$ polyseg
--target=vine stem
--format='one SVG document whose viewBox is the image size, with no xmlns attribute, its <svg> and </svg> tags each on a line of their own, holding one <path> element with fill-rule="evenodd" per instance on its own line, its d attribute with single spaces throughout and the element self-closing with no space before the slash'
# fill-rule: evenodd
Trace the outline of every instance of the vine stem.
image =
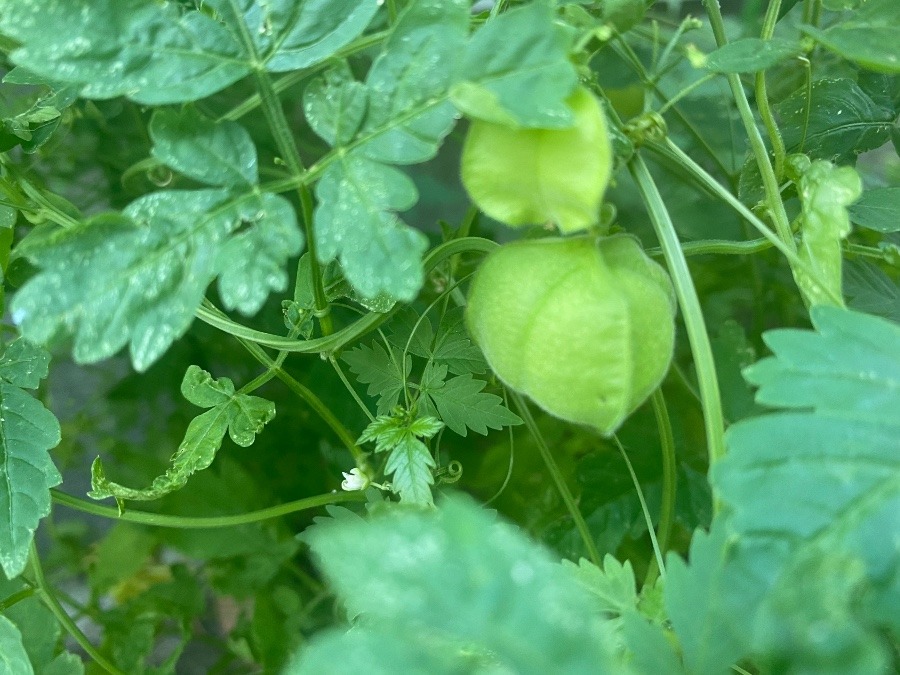
<svg viewBox="0 0 900 675">
<path fill-rule="evenodd" d="M 625 463 L 635 489 L 645 520 L 652 547 L 654 552 L 654 558 L 657 572 L 664 577 L 665 573 L 664 567 L 664 563 L 657 536 L 654 531 L 652 519 L 645 498 L 635 471 L 626 451 L 623 445 L 617 435 L 613 435 L 613 439 Z"/>
<path fill-rule="evenodd" d="M 651 397 L 661 445 L 662 463 L 662 495 L 660 512 L 657 528 L 658 553 L 650 567 L 644 581 L 645 586 L 651 585 L 655 581 L 657 574 L 664 574 L 663 560 L 668 547 L 674 522 L 674 516 L 677 492 L 676 456 L 673 432 L 664 395 L 659 387 Z"/>
<path fill-rule="evenodd" d="M 236 515 L 203 517 L 176 516 L 131 510 L 126 510 L 120 514 L 117 508 L 109 507 L 79 499 L 55 489 L 51 489 L 52 500 L 56 503 L 76 510 L 111 519 L 158 527 L 181 529 L 201 529 L 231 527 L 259 522 L 284 516 L 293 513 L 334 503 L 365 501 L 365 496 L 359 492 L 333 492 L 306 498 L 267 508 Z"/>
<path fill-rule="evenodd" d="M 714 358 L 699 299 L 687 263 L 670 216 L 646 164 L 639 155 L 635 155 L 628 163 L 629 170 L 637 185 L 659 240 L 668 267 L 671 274 L 687 331 L 698 379 L 706 432 L 708 456 L 710 468 L 725 454 L 723 413 Z"/>
<path fill-rule="evenodd" d="M 775 164 L 774 170 L 776 178 L 779 182 L 783 178 L 786 155 L 785 145 L 771 109 L 768 97 L 765 71 L 761 71 L 756 74 L 755 83 L 755 92 L 756 104 L 772 145 Z M 770 0 L 765 16 L 760 36 L 762 40 L 770 40 L 773 36 L 781 5 L 781 0 Z"/>
<path fill-rule="evenodd" d="M 46 580 L 46 579 L 33 541 L 30 550 L 30 560 L 32 572 L 39 595 L 45 604 L 58 621 L 86 653 L 104 670 L 111 675 L 126 675 L 106 659 L 91 643 L 75 622 L 64 609 Z"/>
<path fill-rule="evenodd" d="M 558 491 L 582 539 L 591 561 L 599 567 L 602 563 L 601 558 L 585 521 L 566 482 L 562 475 L 558 465 L 537 426 L 524 398 L 517 392 L 511 390 L 510 394 L 525 424 L 536 443 L 543 460 Z"/>
<path fill-rule="evenodd" d="M 779 185 L 764 142 L 756 123 L 741 81 L 737 74 L 727 74 L 726 79 L 730 87 L 756 162 L 759 168 L 766 195 L 766 203 L 779 237 L 785 245 L 792 250 L 796 249 L 789 220 L 780 193 Z M 718 0 L 702 0 L 706 8 L 717 45 L 721 47 L 727 44 L 724 22 Z"/>
</svg>

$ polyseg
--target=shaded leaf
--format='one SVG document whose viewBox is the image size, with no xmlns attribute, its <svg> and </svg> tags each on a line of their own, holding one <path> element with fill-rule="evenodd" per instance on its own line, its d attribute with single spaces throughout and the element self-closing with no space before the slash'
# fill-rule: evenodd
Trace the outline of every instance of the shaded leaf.
<svg viewBox="0 0 900 675">
<path fill-rule="evenodd" d="M 501 397 L 482 392 L 487 382 L 474 379 L 470 373 L 452 378 L 439 387 L 432 386 L 426 393 L 432 400 L 445 424 L 453 431 L 463 436 L 467 436 L 467 428 L 483 435 L 487 434 L 489 428 L 498 430 L 504 427 L 521 424 L 523 420 L 506 408 Z"/>
<path fill-rule="evenodd" d="M 348 64 L 344 63 L 327 71 L 324 75 L 313 80 L 306 88 L 303 99 L 304 114 L 313 131 L 332 146 L 344 145 L 352 140 L 359 129 L 366 114 L 368 101 L 368 91 L 363 84 L 354 80 Z"/>
<path fill-rule="evenodd" d="M 900 231 L 900 186 L 891 188 L 880 188 L 865 190 L 859 200 L 849 208 L 851 220 L 857 225 L 883 233 L 896 232 Z"/>
<path fill-rule="evenodd" d="M 47 377 L 50 359 L 50 354 L 45 350 L 21 338 L 18 338 L 5 346 L 0 357 L 0 378 L 15 386 L 30 389 L 36 389 L 39 385 L 41 380 Z"/>
<path fill-rule="evenodd" d="M 212 379 L 210 374 L 193 365 L 186 371 L 181 387 L 183 395 L 193 403 L 210 409 L 194 418 L 188 426 L 183 440 L 171 460 L 171 464 L 164 474 L 155 478 L 148 488 L 138 489 L 125 487 L 108 479 L 99 457 L 93 462 L 90 497 L 97 499 L 113 497 L 119 500 L 134 500 L 145 501 L 157 499 L 184 486 L 192 474 L 209 467 L 220 447 L 226 431 L 236 444 L 243 447 L 251 446 L 256 436 L 275 415 L 275 404 L 259 397 L 235 392 L 233 384 L 229 378 Z"/>
<path fill-rule="evenodd" d="M 368 385 L 367 392 L 369 396 L 378 396 L 377 408 L 379 415 L 386 415 L 397 405 L 407 376 L 411 368 L 411 358 L 407 358 L 401 370 L 399 360 L 392 350 L 389 354 L 381 344 L 373 342 L 371 347 L 361 345 L 354 349 L 343 354 L 342 358 L 349 366 L 360 382 Z"/>
<path fill-rule="evenodd" d="M 849 60 L 853 61 L 870 70 L 887 73 L 900 73 L 900 5 L 894 0 L 867 0 L 855 14 L 834 24 L 830 28 L 823 30 L 809 25 L 801 26 L 802 30 L 828 49 Z"/>
<path fill-rule="evenodd" d="M 864 260 L 844 261 L 844 287 L 849 306 L 858 311 L 874 314 L 896 322 L 900 324 L 900 286 L 876 265 Z"/>
</svg>

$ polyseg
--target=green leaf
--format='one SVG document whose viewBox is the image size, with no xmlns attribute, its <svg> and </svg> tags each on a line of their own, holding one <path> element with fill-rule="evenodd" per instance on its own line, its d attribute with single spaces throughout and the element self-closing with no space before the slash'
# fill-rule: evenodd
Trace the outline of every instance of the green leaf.
<svg viewBox="0 0 900 675">
<path fill-rule="evenodd" d="M 467 373 L 480 374 L 487 372 L 487 365 L 479 348 L 469 339 L 464 320 L 464 313 L 462 308 L 456 308 L 447 312 L 442 318 L 434 341 L 434 345 L 431 355 L 434 361 L 446 365 L 450 373 L 457 375 L 462 375 Z"/>
<path fill-rule="evenodd" d="M 221 445 L 226 431 L 237 446 L 248 447 L 253 444 L 256 436 L 275 415 L 275 404 L 256 396 L 236 393 L 232 381 L 228 378 L 213 380 L 210 374 L 193 365 L 188 368 L 182 381 L 181 390 L 186 399 L 197 405 L 211 408 L 192 420 L 178 449 L 172 457 L 171 465 L 164 474 L 155 478 L 149 488 L 139 489 L 129 488 L 108 480 L 99 457 L 92 464 L 92 490 L 87 494 L 94 499 L 113 497 L 119 500 L 154 500 L 183 487 L 192 474 L 209 467 Z"/>
<path fill-rule="evenodd" d="M 847 206 L 853 203 L 862 194 L 862 183 L 858 173 L 851 167 L 836 167 L 828 161 L 820 160 L 811 163 L 805 156 L 793 157 L 790 164 L 802 172 L 796 183 L 801 203 L 801 227 L 802 237 L 799 256 L 815 274 L 815 277 L 798 268 L 793 274 L 809 305 L 842 303 L 842 275 L 841 268 L 843 257 L 840 242 L 850 234 L 851 226 Z"/>
<path fill-rule="evenodd" d="M 629 611 L 623 617 L 623 630 L 624 638 L 630 654 L 630 661 L 636 673 L 665 673 L 669 675 L 679 675 L 687 672 L 682 663 L 664 628 L 659 624 L 650 621 L 635 611 Z"/>
<path fill-rule="evenodd" d="M 812 159 L 825 159 L 839 163 L 860 153 L 877 148 L 887 141 L 896 115 L 894 111 L 875 103 L 856 83 L 848 79 L 824 79 L 812 82 L 811 98 L 807 101 L 805 88 L 801 88 L 775 107 L 780 117 L 786 149 L 791 152 L 805 152 Z"/>
<path fill-rule="evenodd" d="M 50 354 L 45 350 L 21 338 L 19 338 L 5 346 L 0 357 L 0 378 L 15 386 L 30 389 L 36 389 L 39 385 L 41 380 L 47 377 L 50 358 Z"/>
<path fill-rule="evenodd" d="M 798 42 L 786 39 L 776 38 L 765 40 L 758 38 L 743 38 L 729 43 L 715 50 L 707 56 L 705 64 L 710 71 L 721 73 L 752 73 L 766 70 L 788 59 L 798 55 L 803 51 L 802 45 Z"/>
<path fill-rule="evenodd" d="M 77 0 L 49 5 L 35 0 L 3 0 L 0 4 L 0 29 L 22 45 L 13 51 L 12 60 L 38 74 L 81 86 L 81 95 L 90 98 L 109 98 L 124 95 L 139 103 L 154 105 L 196 100 L 214 93 L 250 74 L 259 65 L 274 73 L 308 67 L 324 60 L 362 33 L 379 7 L 376 0 L 308 0 L 300 3 L 288 0 L 258 3 L 253 0 L 210 0 L 204 4 L 218 11 L 188 8 L 182 3 L 147 3 L 142 0 Z"/>
<path fill-rule="evenodd" d="M 900 286 L 876 265 L 864 260 L 844 261 L 844 287 L 850 308 L 863 312 L 874 314 L 891 320 L 900 324 Z"/>
<path fill-rule="evenodd" d="M 637 607 L 638 600 L 635 576 L 630 562 L 621 563 L 608 553 L 604 558 L 602 569 L 584 558 L 580 558 L 578 565 L 568 560 L 563 560 L 562 565 L 583 587 L 593 600 L 594 606 L 598 611 L 615 616 L 620 616 Z"/>
<path fill-rule="evenodd" d="M 406 432 L 402 438 L 391 450 L 384 471 L 386 475 L 392 475 L 392 487 L 400 496 L 402 502 L 421 505 L 431 505 L 433 501 L 431 486 L 434 482 L 432 470 L 436 465 L 430 451 L 426 445 L 415 437 L 411 432 Z"/>
<path fill-rule="evenodd" d="M 85 364 L 108 358 L 129 343 L 133 364 L 138 371 L 146 370 L 187 330 L 210 282 L 220 273 L 220 289 L 224 305 L 249 314 L 258 310 L 270 290 L 284 290 L 288 277 L 282 268 L 289 257 L 298 253 L 303 241 L 292 209 L 286 199 L 272 194 L 248 195 L 230 202 L 224 189 L 188 191 L 164 191 L 146 195 L 131 203 L 121 214 L 103 214 L 72 228 L 53 230 L 19 248 L 21 253 L 42 269 L 16 295 L 12 304 L 13 316 L 27 339 L 41 344 L 62 331 L 74 333 L 74 359 Z M 244 222 L 250 227 L 236 236 L 230 235 Z"/>
<path fill-rule="evenodd" d="M 884 672 L 888 651 L 880 636 L 884 630 L 897 630 L 897 618 L 859 599 L 894 592 L 900 555 L 895 547 L 879 544 L 892 528 L 900 503 L 900 461 L 896 452 L 899 429 L 896 414 L 900 399 L 900 327 L 884 320 L 825 305 L 810 311 L 816 331 L 774 330 L 764 335 L 774 354 L 746 371 L 751 382 L 759 385 L 758 402 L 788 409 L 741 421 L 725 434 L 729 452 L 713 469 L 711 481 L 729 510 L 715 519 L 711 535 L 695 535 L 688 566 L 672 555 L 667 566 L 666 602 L 690 669 L 706 673 L 724 672 L 730 662 L 752 652 L 775 662 L 787 658 L 799 672 Z M 821 669 L 832 662 L 833 670 Z"/>
<path fill-rule="evenodd" d="M 432 400 L 445 424 L 453 431 L 463 436 L 467 436 L 467 428 L 483 435 L 487 434 L 489 428 L 498 430 L 504 427 L 521 424 L 522 420 L 506 408 L 500 396 L 481 392 L 487 384 L 483 381 L 474 379 L 470 373 L 449 379 L 438 387 L 433 386 L 428 389 L 427 394 Z"/>
<path fill-rule="evenodd" d="M 318 528 L 310 537 L 312 549 L 330 582 L 351 613 L 362 615 L 366 625 L 377 625 L 382 632 L 398 636 L 411 645 L 421 644 L 442 645 L 449 655 L 464 647 L 469 654 L 493 653 L 492 671 L 521 673 L 526 675 L 555 672 L 615 672 L 590 611 L 590 602 L 583 591 L 547 553 L 525 539 L 518 529 L 497 522 L 467 499 L 458 497 L 444 501 L 439 509 L 427 512 L 390 509 L 369 522 L 347 521 Z M 373 663 L 378 663 L 379 641 L 367 645 Z M 462 666 L 453 672 L 474 672 Z"/>
<path fill-rule="evenodd" d="M 46 666 L 53 660 L 57 651 L 62 628 L 56 618 L 44 603 L 39 595 L 35 594 L 30 597 L 20 600 L 3 611 L 3 615 L 15 624 L 22 635 L 22 644 L 32 665 L 39 673 L 43 673 Z M 22 579 L 8 580 L 0 574 L 0 603 L 11 596 L 28 588 L 27 584 Z M 1 667 L 0 672 L 4 672 Z"/>
<path fill-rule="evenodd" d="M 377 407 L 378 415 L 386 415 L 396 406 L 403 391 L 406 378 L 412 366 L 410 357 L 407 357 L 401 370 L 398 356 L 392 349 L 389 353 L 379 342 L 373 342 L 371 348 L 362 345 L 342 355 L 342 359 L 347 363 L 360 382 L 368 385 L 367 392 L 369 396 L 378 396 Z"/>
<path fill-rule="evenodd" d="M 34 532 L 40 520 L 50 512 L 50 489 L 63 481 L 48 452 L 60 442 L 61 434 L 58 419 L 41 403 L 19 387 L 35 388 L 46 372 L 49 355 L 20 339 L 7 346 L 0 358 L 0 377 L 7 381 L 0 382 L 0 565 L 8 578 L 18 576 L 25 567 Z"/>
<path fill-rule="evenodd" d="M 409 209 L 417 202 L 418 194 L 414 184 L 404 173 L 392 167 L 353 154 L 345 156 L 327 169 L 316 186 L 316 193 L 319 203 L 315 211 L 316 233 L 319 257 L 323 263 L 338 258 L 347 279 L 363 296 L 373 297 L 384 291 L 399 299 L 411 301 L 417 294 L 424 279 L 420 261 L 428 245 L 427 236 L 409 227 L 398 218 L 396 213 Z"/>
<path fill-rule="evenodd" d="M 900 5 L 894 0 L 867 0 L 851 18 L 841 20 L 825 30 L 810 26 L 801 26 L 802 30 L 828 49 L 845 58 L 873 71 L 888 73 L 900 73 Z"/>
<path fill-rule="evenodd" d="M 62 111 L 74 102 L 77 92 L 73 87 L 39 78 L 21 68 L 14 68 L 3 77 L 3 82 L 0 86 L 0 151 L 8 151 L 18 145 L 27 153 L 33 153 L 51 138 L 52 134 L 60 124 Z"/>
<path fill-rule="evenodd" d="M 535 2 L 502 14 L 489 21 L 473 35 L 466 47 L 460 67 L 459 81 L 451 88 L 451 99 L 458 109 L 470 117 L 506 125 L 537 128 L 564 128 L 572 126 L 575 118 L 565 102 L 576 86 L 578 79 L 574 65 L 568 58 L 572 40 L 570 31 L 556 23 L 554 13 L 550 6 L 541 2 Z"/>
<path fill-rule="evenodd" d="M 865 190 L 859 200 L 849 208 L 851 220 L 857 225 L 883 233 L 896 232 L 900 231 L 900 219 L 897 214 L 900 213 L 900 186 L 891 188 L 880 188 Z"/>
<path fill-rule="evenodd" d="M 304 92 L 303 101 L 304 114 L 313 131 L 331 146 L 341 146 L 350 142 L 358 131 L 366 115 L 368 102 L 368 91 L 364 85 L 354 79 L 348 63 L 342 62 L 311 82 Z"/>
<path fill-rule="evenodd" d="M 5 675 L 33 675 L 34 671 L 23 646 L 21 634 L 14 624 L 5 617 L 0 614 L 0 671 Z"/>
<path fill-rule="evenodd" d="M 202 116 L 191 107 L 179 112 L 160 110 L 154 113 L 148 128 L 153 144 L 153 156 L 171 168 L 187 176 L 209 185 L 228 187 L 253 185 L 258 181 L 256 149 L 250 136 L 239 124 L 230 121 L 218 122 Z"/>
<path fill-rule="evenodd" d="M 80 658 L 72 653 L 65 652 L 60 654 L 42 670 L 42 675 L 84 675 L 84 665 Z"/>
</svg>

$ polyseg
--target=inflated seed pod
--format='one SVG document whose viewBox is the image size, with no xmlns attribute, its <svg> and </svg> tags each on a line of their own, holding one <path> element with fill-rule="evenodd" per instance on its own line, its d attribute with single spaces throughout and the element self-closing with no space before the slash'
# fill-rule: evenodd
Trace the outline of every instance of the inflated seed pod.
<svg viewBox="0 0 900 675">
<path fill-rule="evenodd" d="M 547 412 L 568 421 L 594 426 L 605 434 L 613 433 L 661 382 L 670 365 L 674 344 L 675 296 L 668 274 L 645 254 L 635 238 L 623 234 L 602 238 L 584 237 L 523 240 L 500 247 L 483 261 L 470 287 L 466 317 L 468 329 L 497 376 L 510 387 L 526 395 Z"/>
</svg>

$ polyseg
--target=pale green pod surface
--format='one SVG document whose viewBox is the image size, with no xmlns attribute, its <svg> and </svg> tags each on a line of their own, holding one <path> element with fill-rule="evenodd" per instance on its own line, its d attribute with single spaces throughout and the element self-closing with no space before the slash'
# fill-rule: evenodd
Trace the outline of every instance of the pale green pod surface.
<svg viewBox="0 0 900 675">
<path fill-rule="evenodd" d="M 604 115 L 598 100 L 587 89 L 579 88 L 567 100 L 575 116 L 575 126 L 565 129 L 520 129 L 483 121 L 472 121 L 463 150 L 461 164 L 462 181 L 474 203 L 492 218 L 511 226 L 518 226 L 553 222 L 565 233 L 579 232 L 596 223 L 602 198 L 609 181 L 612 163 L 612 151 Z"/>
<path fill-rule="evenodd" d="M 529 396 L 547 412 L 571 422 L 591 425 L 608 434 L 616 430 L 627 416 L 657 387 L 668 369 L 674 345 L 674 294 L 667 274 L 644 254 L 636 240 L 624 234 L 598 241 L 589 237 L 521 241 L 501 247 L 482 263 L 470 288 L 466 325 L 497 376 L 508 386 Z"/>
</svg>

